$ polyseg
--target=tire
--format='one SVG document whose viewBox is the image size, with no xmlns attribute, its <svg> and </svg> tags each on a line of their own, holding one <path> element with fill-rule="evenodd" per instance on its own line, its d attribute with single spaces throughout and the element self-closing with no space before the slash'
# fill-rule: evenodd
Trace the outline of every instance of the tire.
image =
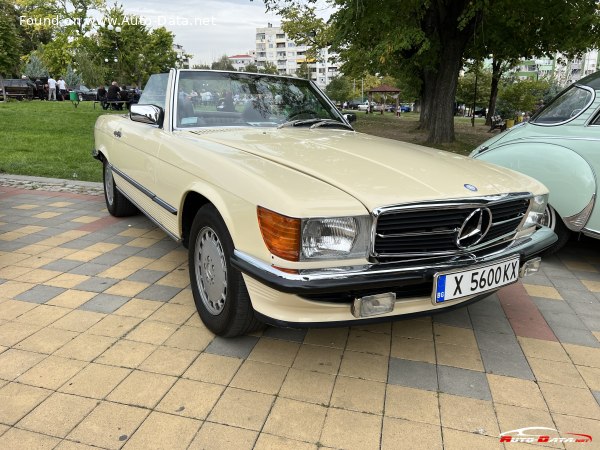
<svg viewBox="0 0 600 450">
<path fill-rule="evenodd" d="M 558 237 L 558 241 L 548 249 L 543 252 L 541 256 L 550 256 L 556 253 L 566 245 L 570 238 L 572 233 L 564 224 L 561 217 L 551 205 L 547 205 L 544 215 L 543 225 L 544 225 L 551 229 Z"/>
<path fill-rule="evenodd" d="M 117 188 L 113 177 L 111 168 L 107 161 L 103 161 L 103 177 L 104 195 L 107 209 L 112 216 L 119 217 L 123 217 L 137 214 L 139 211 L 136 206 L 127 199 Z"/>
<path fill-rule="evenodd" d="M 263 324 L 256 319 L 246 287 L 240 272 L 231 266 L 230 259 L 234 249 L 233 242 L 225 224 L 217 210 L 211 205 L 205 205 L 199 209 L 193 222 L 190 234 L 188 251 L 190 279 L 195 304 L 201 319 L 207 328 L 215 334 L 224 337 L 232 337 L 242 335 L 260 328 Z"/>
</svg>

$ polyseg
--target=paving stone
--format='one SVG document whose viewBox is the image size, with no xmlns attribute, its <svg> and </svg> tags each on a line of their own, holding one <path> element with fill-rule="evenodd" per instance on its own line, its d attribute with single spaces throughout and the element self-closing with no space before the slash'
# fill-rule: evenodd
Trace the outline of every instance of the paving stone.
<svg viewBox="0 0 600 450">
<path fill-rule="evenodd" d="M 152 246 L 141 251 L 137 253 L 137 256 L 149 258 L 157 259 L 169 253 L 172 249 L 168 248 L 160 247 L 156 244 Z"/>
<path fill-rule="evenodd" d="M 439 390 L 442 392 L 455 395 L 474 398 L 482 400 L 491 400 L 491 394 L 485 373 L 459 368 L 444 366 L 438 366 Z"/>
<path fill-rule="evenodd" d="M 124 297 L 115 295 L 107 294 L 99 294 L 90 300 L 79 307 L 78 309 L 89 311 L 93 311 L 102 313 L 109 314 L 115 311 L 125 304 L 129 299 L 128 297 Z"/>
<path fill-rule="evenodd" d="M 249 336 L 239 336 L 241 337 L 227 338 L 215 337 L 212 341 L 206 348 L 205 352 L 212 354 L 246 359 L 260 338 Z"/>
<path fill-rule="evenodd" d="M 511 333 L 511 334 L 492 332 L 485 330 L 476 329 L 475 334 L 478 346 L 480 350 L 484 350 L 500 352 L 509 354 L 513 354 L 516 352 L 520 353 L 521 349 L 515 335 Z"/>
<path fill-rule="evenodd" d="M 468 311 L 465 307 L 461 309 L 456 309 L 451 311 L 435 314 L 433 317 L 434 322 L 464 328 L 472 328 L 471 321 L 469 317 Z"/>
<path fill-rule="evenodd" d="M 541 310 L 543 316 L 546 321 L 550 327 L 554 329 L 554 326 L 583 330 L 587 330 L 586 326 L 576 314 L 564 312 L 557 312 Z"/>
<path fill-rule="evenodd" d="M 559 288 L 558 291 L 563 299 L 569 303 L 576 302 L 598 302 L 598 298 L 595 294 L 591 292 L 577 291 Z"/>
<path fill-rule="evenodd" d="M 547 276 L 542 273 L 537 272 L 539 273 L 533 274 L 528 276 L 524 279 L 527 284 L 537 285 L 544 286 L 553 286 L 552 282 L 550 280 Z"/>
<path fill-rule="evenodd" d="M 43 266 L 40 268 L 47 270 L 59 271 L 64 272 L 68 272 L 83 264 L 79 261 L 70 260 L 64 259 L 59 259 Z"/>
<path fill-rule="evenodd" d="M 267 327 L 263 332 L 263 336 L 269 337 L 271 338 L 292 341 L 302 343 L 304 340 L 308 329 L 277 328 L 275 327 Z"/>
<path fill-rule="evenodd" d="M 550 324 L 552 330 L 556 336 L 561 342 L 581 345 L 591 347 L 600 348 L 600 343 L 590 331 L 586 329 L 585 330 L 565 327 Z"/>
<path fill-rule="evenodd" d="M 97 277 L 93 277 L 73 287 L 74 289 L 87 291 L 100 293 L 103 292 L 118 282 L 119 280 L 114 279 L 110 278 Z"/>
<path fill-rule="evenodd" d="M 121 262 L 129 257 L 129 255 L 113 253 L 113 251 L 110 251 L 99 256 L 91 260 L 91 263 L 96 264 L 100 264 L 106 266 L 113 266 Z"/>
<path fill-rule="evenodd" d="M 509 376 L 523 379 L 534 380 L 535 378 L 525 357 L 519 347 L 519 349 L 511 353 L 499 352 L 487 350 L 481 350 L 481 355 L 486 373 Z"/>
<path fill-rule="evenodd" d="M 394 358 L 390 358 L 389 362 L 388 383 L 432 391 L 437 391 L 438 387 L 438 380 L 435 365 L 423 362 L 413 361 Z"/>
<path fill-rule="evenodd" d="M 135 296 L 138 298 L 149 300 L 157 301 L 166 302 L 170 300 L 177 294 L 182 290 L 182 289 L 173 287 L 161 285 L 151 285 Z"/>
<path fill-rule="evenodd" d="M 600 391 L 592 391 L 592 393 L 594 396 L 599 405 L 600 405 Z"/>
<path fill-rule="evenodd" d="M 152 284 L 165 276 L 169 272 L 151 270 L 147 269 L 141 269 L 126 278 L 126 279 L 130 281 L 143 282 Z"/>
<path fill-rule="evenodd" d="M 60 294 L 67 290 L 66 289 L 50 286 L 42 285 L 38 285 L 16 296 L 15 299 L 17 300 L 40 304 L 45 303 Z"/>
<path fill-rule="evenodd" d="M 477 315 L 471 315 L 471 319 L 473 326 L 473 330 L 483 330 L 495 333 L 513 334 L 513 330 L 508 320 L 504 314 L 501 316 Z"/>
<path fill-rule="evenodd" d="M 565 289 L 579 291 L 587 291 L 586 286 L 582 282 L 577 279 L 572 277 L 568 278 L 556 277 L 552 277 L 552 282 L 555 287 Z"/>
<path fill-rule="evenodd" d="M 69 271 L 70 273 L 79 274 L 77 275 L 95 276 L 102 272 L 103 272 L 111 267 L 109 265 L 99 264 L 89 262 L 81 264 L 81 262 L 77 262 L 81 265 L 70 270 Z"/>
<path fill-rule="evenodd" d="M 571 308 L 580 318 L 591 317 L 600 317 L 600 303 L 592 302 L 573 302 L 569 304 Z"/>
</svg>

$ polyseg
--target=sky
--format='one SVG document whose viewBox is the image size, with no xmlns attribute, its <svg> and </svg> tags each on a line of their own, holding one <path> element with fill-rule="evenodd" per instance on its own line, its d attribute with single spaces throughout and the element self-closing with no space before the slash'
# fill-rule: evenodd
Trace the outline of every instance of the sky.
<svg viewBox="0 0 600 450">
<path fill-rule="evenodd" d="M 278 27 L 282 21 L 273 13 L 267 13 L 262 0 L 139 0 L 121 0 L 126 13 L 148 18 L 152 26 L 163 25 L 175 34 L 175 43 L 182 45 L 187 53 L 193 55 L 192 64 L 210 63 L 224 55 L 244 54 L 255 47 L 256 27 L 266 27 L 269 22 Z M 328 9 L 323 9 L 322 14 L 329 16 Z"/>
</svg>

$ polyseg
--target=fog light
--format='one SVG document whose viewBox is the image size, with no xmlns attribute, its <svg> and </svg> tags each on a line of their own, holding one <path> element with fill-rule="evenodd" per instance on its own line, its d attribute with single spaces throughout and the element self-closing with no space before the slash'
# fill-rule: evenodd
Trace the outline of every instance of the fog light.
<svg viewBox="0 0 600 450">
<path fill-rule="evenodd" d="M 522 266 L 519 272 L 519 275 L 521 278 L 538 272 L 540 267 L 541 259 L 540 257 L 537 257 L 525 262 Z"/>
<path fill-rule="evenodd" d="M 396 299 L 396 293 L 381 293 L 383 294 L 370 295 L 355 299 L 351 309 L 353 315 L 358 318 L 372 316 L 387 313 L 393 311 Z"/>
</svg>

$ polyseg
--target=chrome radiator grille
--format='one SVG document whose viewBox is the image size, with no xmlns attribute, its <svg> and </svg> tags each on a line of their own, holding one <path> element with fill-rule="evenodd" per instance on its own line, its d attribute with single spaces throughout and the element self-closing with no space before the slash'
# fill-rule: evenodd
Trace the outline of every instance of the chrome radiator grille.
<svg viewBox="0 0 600 450">
<path fill-rule="evenodd" d="M 374 257 L 425 257 L 458 254 L 491 246 L 508 239 L 513 236 L 528 210 L 531 196 L 527 193 L 517 196 L 510 196 L 488 201 L 482 199 L 459 202 L 413 205 L 381 210 L 375 221 L 372 251 Z M 481 230 L 480 240 L 475 235 L 471 241 L 461 239 L 472 229 L 475 234 L 478 226 Z M 468 245 L 461 245 L 462 241 Z"/>
</svg>

